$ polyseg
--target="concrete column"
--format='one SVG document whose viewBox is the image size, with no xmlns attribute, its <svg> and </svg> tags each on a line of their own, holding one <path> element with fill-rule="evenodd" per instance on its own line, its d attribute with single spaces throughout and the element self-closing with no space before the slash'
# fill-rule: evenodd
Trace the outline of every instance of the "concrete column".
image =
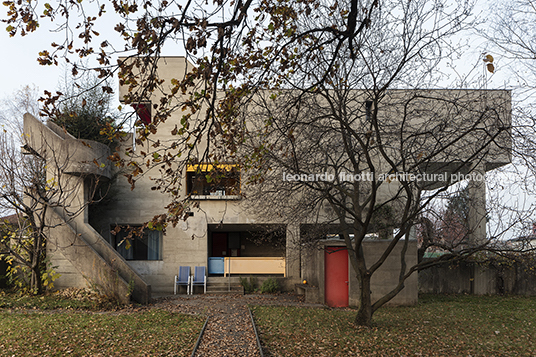
<svg viewBox="0 0 536 357">
<path fill-rule="evenodd" d="M 468 226 L 469 230 L 468 243 L 471 245 L 476 245 L 483 244 L 486 239 L 486 218 L 487 214 L 486 209 L 486 197 L 485 170 L 484 163 L 480 163 L 475 167 L 471 173 L 472 180 L 471 178 L 468 184 L 468 192 L 469 196 L 468 209 Z"/>
<path fill-rule="evenodd" d="M 294 280 L 297 282 L 299 281 L 301 276 L 300 272 L 301 262 L 300 228 L 298 224 L 288 224 L 286 231 L 286 277 L 290 280 Z"/>
</svg>

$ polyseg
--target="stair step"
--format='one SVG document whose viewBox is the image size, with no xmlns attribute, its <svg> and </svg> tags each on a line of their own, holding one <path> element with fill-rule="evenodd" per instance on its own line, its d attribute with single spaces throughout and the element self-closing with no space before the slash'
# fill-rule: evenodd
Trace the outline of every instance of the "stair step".
<svg viewBox="0 0 536 357">
<path fill-rule="evenodd" d="M 207 293 L 216 294 L 244 294 L 244 289 L 241 283 L 240 277 L 236 276 L 227 277 L 219 276 L 212 276 L 207 278 Z"/>
<path fill-rule="evenodd" d="M 230 280 L 231 284 L 240 284 L 240 277 L 230 277 L 232 278 L 226 277 L 208 277 L 207 279 L 207 283 L 229 283 Z"/>
<path fill-rule="evenodd" d="M 229 287 L 229 284 L 217 283 L 216 284 L 212 283 L 207 283 L 207 293 L 218 294 L 234 293 L 238 293 L 243 294 L 244 290 L 242 286 L 238 284 L 231 284 Z"/>
</svg>

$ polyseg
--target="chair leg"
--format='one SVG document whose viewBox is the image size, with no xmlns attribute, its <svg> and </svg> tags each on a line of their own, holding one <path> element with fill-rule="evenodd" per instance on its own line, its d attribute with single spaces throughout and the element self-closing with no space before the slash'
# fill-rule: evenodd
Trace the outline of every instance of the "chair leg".
<svg viewBox="0 0 536 357">
<path fill-rule="evenodd" d="M 177 276 L 175 276 L 174 281 L 174 295 L 176 295 L 177 291 Z"/>
</svg>

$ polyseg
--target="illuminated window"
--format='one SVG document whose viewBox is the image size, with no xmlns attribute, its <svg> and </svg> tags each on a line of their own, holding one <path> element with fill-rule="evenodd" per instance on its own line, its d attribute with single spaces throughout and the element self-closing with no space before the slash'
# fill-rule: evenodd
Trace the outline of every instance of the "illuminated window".
<svg viewBox="0 0 536 357">
<path fill-rule="evenodd" d="M 187 169 L 187 193 L 193 196 L 236 196 L 240 194 L 240 173 L 237 165 L 227 164 L 214 165 L 208 164 L 203 164 L 199 165 L 190 165 Z"/>
</svg>

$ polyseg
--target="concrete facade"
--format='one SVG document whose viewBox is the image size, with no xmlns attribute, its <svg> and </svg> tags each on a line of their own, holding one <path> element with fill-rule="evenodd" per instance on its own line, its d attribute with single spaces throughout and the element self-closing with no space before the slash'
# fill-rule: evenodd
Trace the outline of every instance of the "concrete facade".
<svg viewBox="0 0 536 357">
<path fill-rule="evenodd" d="M 97 175 L 113 181 L 107 202 L 93 211 L 84 210 L 84 214 L 71 220 L 68 225 L 51 233 L 51 244 L 47 252 L 62 277 L 58 281 L 58 287 L 81 286 L 88 282 L 105 285 L 111 281 L 118 286 L 114 288 L 120 296 L 130 294 L 138 301 L 148 301 L 152 291 L 158 295 L 172 293 L 174 277 L 181 266 L 208 266 L 214 244 L 214 233 L 237 233 L 239 237 L 237 246 L 224 253 L 229 257 L 236 253 L 243 257 L 285 257 L 285 272 L 276 276 L 287 290 L 291 290 L 305 278 L 308 282 L 308 286 L 317 290 L 314 301 L 324 303 L 325 267 L 322 247 L 343 245 L 343 240 L 321 240 L 315 248 L 304 247 L 300 240 L 302 228 L 298 224 L 286 225 L 282 219 L 259 217 L 244 208 L 244 202 L 241 198 L 222 195 L 199 197 L 197 207 L 191 209 L 191 217 L 174 227 L 167 227 L 166 234 L 159 237 L 157 259 L 126 259 L 117 252 L 117 238 L 111 231 L 117 226 L 139 226 L 149 221 L 157 214 L 164 214 L 171 197 L 150 189 L 160 174 L 156 171 L 149 171 L 138 179 L 134 191 L 122 176 L 123 172 L 103 159 L 104 167 L 98 172 L 97 166 L 88 164 L 95 157 L 106 157 L 105 149 L 95 146 L 70 159 L 69 169 L 64 172 L 77 176 L 82 180 L 91 175 Z M 401 241 L 372 279 L 372 299 L 377 299 L 392 289 L 397 283 L 401 264 L 400 251 L 404 241 Z M 278 246 L 268 243 L 258 245 L 248 238 L 251 232 L 259 231 L 261 224 L 280 227 L 284 233 L 284 244 Z M 181 57 L 161 58 L 159 77 L 169 83 L 171 78 L 180 77 L 190 65 Z M 24 128 L 35 137 L 37 128 L 65 147 L 86 147 L 74 138 L 58 135 L 61 130 L 53 126 L 45 129 L 28 118 L 28 128 Z M 390 303 L 396 305 L 417 303 L 417 276 L 415 274 L 406 281 L 404 289 Z M 364 243 L 365 255 L 372 260 L 379 257 L 389 242 L 371 240 Z M 164 141 L 172 138 L 170 134 L 181 114 L 159 125 L 156 139 Z M 349 305 L 357 305 L 358 286 L 357 279 L 350 265 L 349 274 Z M 409 238 L 406 262 L 409 267 L 417 262 L 417 241 Z M 396 183 L 392 183 L 379 193 L 380 199 L 387 200 L 391 191 L 396 191 Z M 509 155 L 498 149 L 494 156 L 497 162 L 509 162 Z M 132 144 L 132 137 L 128 135 L 120 145 L 122 154 Z M 478 225 L 486 213 L 476 209 L 473 222 Z M 135 146 L 136 153 L 150 152 L 151 147 Z M 79 207 L 84 206 L 85 193 L 79 192 Z M 128 93 L 126 86 L 121 86 L 119 92 L 121 98 Z M 504 100 L 509 100 L 509 94 L 495 93 Z M 444 154 L 449 155 L 462 155 L 461 151 Z M 148 101 L 157 102 L 160 98 L 152 97 Z M 187 186 L 184 174 L 182 188 Z M 453 90 L 444 95 L 457 95 Z M 463 156 L 469 152 L 466 145 Z M 71 240 L 65 241 L 66 236 L 72 236 Z M 490 168 L 497 165 L 492 161 Z M 77 248 L 69 247 L 72 242 Z M 403 90 L 398 95 L 405 96 Z M 477 103 L 480 97 L 474 96 Z M 428 170 L 434 172 L 432 165 Z M 482 193 L 477 187 L 474 191 Z"/>
</svg>

